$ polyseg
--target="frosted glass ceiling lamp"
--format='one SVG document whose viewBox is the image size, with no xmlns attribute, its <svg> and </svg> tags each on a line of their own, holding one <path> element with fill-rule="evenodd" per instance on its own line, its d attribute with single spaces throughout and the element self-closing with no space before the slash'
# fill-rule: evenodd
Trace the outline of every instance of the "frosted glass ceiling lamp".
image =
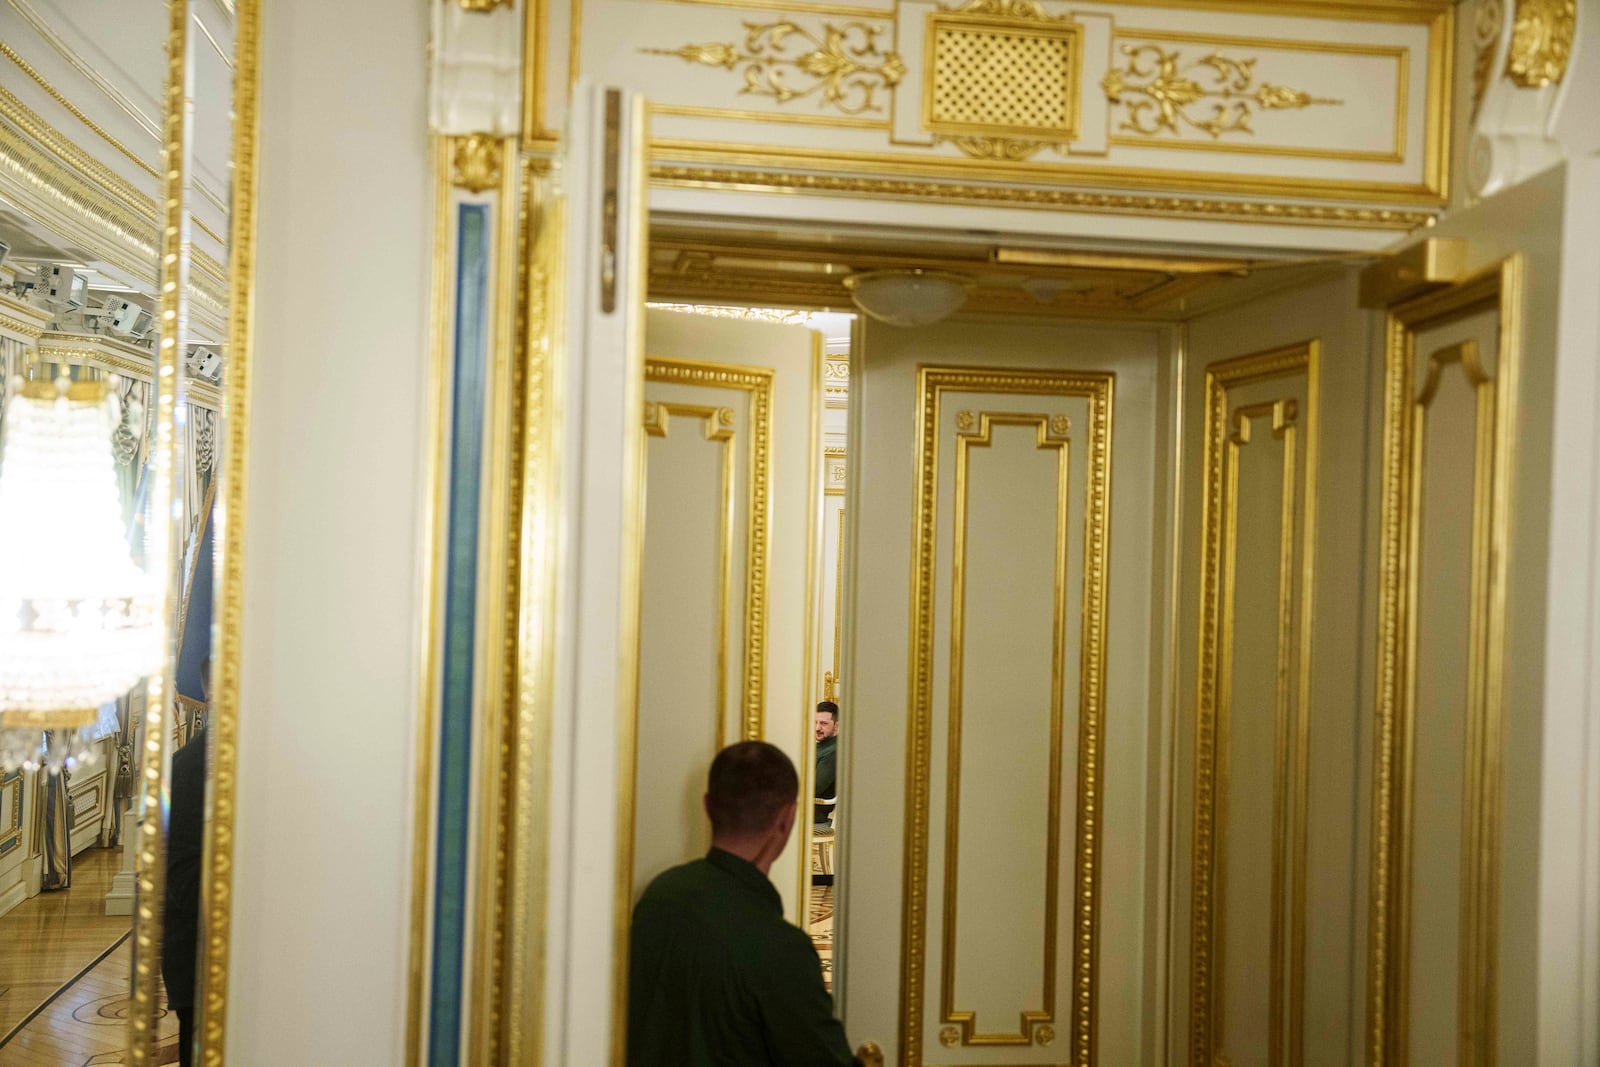
<svg viewBox="0 0 1600 1067">
<path fill-rule="evenodd" d="M 121 696 L 157 665 L 160 647 L 155 584 L 133 561 L 124 532 L 111 438 L 118 423 L 117 403 L 103 382 L 69 382 L 64 376 L 53 382 L 13 382 L 5 411 L 3 448 L 0 452 L 0 767 L 63 766 L 77 754 L 100 706 Z M 45 731 L 55 734 L 47 747 Z"/>
<path fill-rule="evenodd" d="M 965 302 L 974 281 L 964 275 L 934 270 L 907 269 L 875 271 L 852 275 L 843 280 L 846 288 L 851 291 L 854 304 L 865 313 L 883 322 L 902 327 L 924 326 L 940 321 L 957 311 Z"/>
</svg>

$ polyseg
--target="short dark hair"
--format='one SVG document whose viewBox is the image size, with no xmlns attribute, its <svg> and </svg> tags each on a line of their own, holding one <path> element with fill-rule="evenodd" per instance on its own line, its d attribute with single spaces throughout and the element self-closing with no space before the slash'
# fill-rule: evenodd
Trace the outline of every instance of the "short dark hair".
<svg viewBox="0 0 1600 1067">
<path fill-rule="evenodd" d="M 817 712 L 825 712 L 831 715 L 835 722 L 839 722 L 839 709 L 836 703 L 832 701 L 825 700 L 818 703 L 816 709 Z"/>
<path fill-rule="evenodd" d="M 759 741 L 744 741 L 725 747 L 714 759 L 708 775 L 707 806 L 714 834 L 744 835 L 762 832 L 768 828 L 782 809 L 797 800 L 799 789 L 798 774 L 788 756 L 774 745 Z"/>
</svg>

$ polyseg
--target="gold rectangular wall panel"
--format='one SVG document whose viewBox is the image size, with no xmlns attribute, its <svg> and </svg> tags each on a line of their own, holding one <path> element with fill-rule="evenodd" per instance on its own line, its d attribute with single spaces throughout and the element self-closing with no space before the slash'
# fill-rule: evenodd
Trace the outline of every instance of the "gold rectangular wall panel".
<svg viewBox="0 0 1600 1067">
<path fill-rule="evenodd" d="M 1198 692 L 1196 702 L 1190 969 L 1190 1063 L 1197 1067 L 1241 1060 L 1225 990 L 1250 985 L 1252 996 L 1230 1008 L 1236 1013 L 1266 1008 L 1266 1050 L 1250 1047 L 1250 1059 L 1288 1067 L 1303 1063 L 1306 847 L 1311 639 L 1312 537 L 1315 501 L 1318 343 L 1312 341 L 1212 364 L 1206 371 Z M 1237 909 L 1229 894 L 1260 893 L 1243 875 L 1268 870 L 1267 967 L 1230 973 L 1226 921 Z M 1240 526 L 1243 451 L 1260 436 L 1278 441 L 1283 455 L 1269 485 L 1250 490 L 1275 496 L 1276 535 L 1267 538 Z M 1230 844 L 1230 831 L 1243 835 L 1259 808 L 1229 803 L 1234 782 L 1252 776 L 1270 790 L 1270 843 L 1264 856 L 1246 857 Z M 1240 598 L 1241 567 L 1253 564 L 1271 572 L 1271 618 L 1247 619 L 1241 602 L 1261 611 L 1262 597 Z M 1243 766 L 1235 739 L 1270 736 L 1273 757 L 1268 768 Z M 1244 666 L 1260 681 L 1262 660 L 1272 664 L 1272 693 L 1252 703 L 1237 686 Z M 1258 547 L 1277 541 L 1265 564 L 1240 555 L 1247 539 Z M 1266 648 L 1239 637 L 1246 622 Z M 1243 980 L 1258 973 L 1266 980 L 1259 989 Z"/>
<path fill-rule="evenodd" d="M 1419 981 L 1454 1005 L 1456 1049 L 1432 1048 L 1425 1060 L 1477 1067 L 1494 1063 L 1496 1042 L 1503 678 L 1506 618 L 1505 576 L 1519 359 L 1521 260 L 1515 256 L 1480 276 L 1390 309 L 1386 332 L 1380 600 L 1369 938 L 1368 1063 L 1374 1067 L 1404 1067 L 1414 1060 L 1410 989 Z M 1443 954 L 1456 960 L 1457 974 L 1414 971 L 1418 924 L 1435 918 L 1414 907 L 1418 846 L 1433 846 L 1412 832 L 1420 800 L 1435 800 L 1417 776 L 1421 758 L 1444 743 L 1459 748 L 1460 764 L 1449 771 L 1461 793 L 1443 799 L 1459 821 L 1459 867 L 1426 866 L 1429 879 L 1455 879 L 1450 905 L 1458 910 L 1456 928 L 1441 936 Z M 1439 461 L 1455 465 L 1465 492 L 1451 489 L 1446 504 L 1464 496 L 1469 518 L 1452 533 L 1460 548 L 1441 559 L 1424 558 L 1427 546 L 1444 544 L 1424 527 Z M 1494 316 L 1498 341 L 1485 349 L 1468 336 L 1425 350 L 1418 339 L 1484 314 Z M 1443 388 L 1470 396 L 1447 419 L 1439 412 Z M 1441 644 L 1455 630 L 1464 638 L 1454 660 Z M 1429 703 L 1421 703 L 1420 685 L 1428 685 Z M 1454 560 L 1464 573 L 1440 570 Z M 1429 604 L 1448 615 L 1427 615 Z"/>
<path fill-rule="evenodd" d="M 749 394 L 749 420 L 744 511 L 746 519 L 743 541 L 745 547 L 743 617 L 745 621 L 742 660 L 743 691 L 738 695 L 740 739 L 762 739 L 764 732 L 768 530 L 767 523 L 770 474 L 773 372 L 767 368 L 651 357 L 646 360 L 647 383 L 699 386 Z M 690 413 L 705 420 L 707 440 L 723 441 L 725 464 L 732 464 L 735 411 L 725 406 L 706 407 L 658 403 L 646 404 L 646 433 L 665 436 L 665 420 L 673 414 Z M 732 466 L 725 466 L 729 505 L 732 509 Z M 731 554 L 731 533 L 724 536 L 725 554 Z M 730 628 L 726 619 L 721 625 L 725 645 Z M 723 647 L 722 656 L 729 663 L 729 651 Z"/>
<path fill-rule="evenodd" d="M 0 818 L 0 857 L 20 846 L 23 826 L 23 774 L 20 770 L 0 777 Z"/>
<path fill-rule="evenodd" d="M 1102 737 L 1105 711 L 1106 625 L 1114 376 L 1108 373 L 924 367 L 919 370 L 918 436 L 908 744 L 901 1050 L 906 1067 L 923 1067 L 929 991 L 925 983 L 935 742 L 945 748 L 945 818 L 939 850 L 943 860 L 938 1042 L 946 1047 L 1029 1046 L 1043 1050 L 1056 1044 L 1058 1025 L 1066 1047 L 1035 1054 L 1086 1066 L 1094 1064 Z M 1054 454 L 1050 571 L 1037 577 L 1053 616 L 1040 640 L 1051 648 L 1044 732 L 1035 742 L 1047 754 L 1044 765 L 1046 847 L 1040 952 L 1042 1005 L 1018 1004 L 1016 1016 L 991 1019 L 957 1003 L 962 987 L 954 965 L 962 912 L 957 905 L 962 795 L 962 703 L 973 695 L 962 676 L 974 670 L 967 610 L 977 592 L 965 566 L 971 451 L 988 447 L 997 426 L 1033 434 L 1031 452 Z M 953 545 L 942 555 L 938 549 L 940 468 L 954 459 Z M 949 659 L 936 661 L 941 554 L 948 562 L 952 584 L 948 611 Z M 1059 1011 L 1055 965 L 1058 930 L 1068 939 L 1070 968 Z M 1071 883 L 1063 895 L 1055 875 L 1069 831 L 1073 856 Z M 936 690 L 950 693 L 945 736 L 935 738 Z M 1070 773 L 1077 783 L 1071 822 L 1060 812 L 1063 784 Z M 1065 766 L 1066 737 L 1076 736 L 1076 768 Z M 1022 492 L 1012 480 L 989 485 L 988 491 Z M 959 393 L 963 409 L 950 415 L 945 397 Z M 964 410 L 1005 399 L 1004 410 Z M 1076 692 L 1068 692 L 1069 663 L 1076 667 Z M 1072 401 L 1080 415 L 1070 417 L 1062 412 L 1063 401 Z M 1077 647 L 1070 647 L 1069 626 L 1078 626 Z M 1036 964 L 1024 956 L 1016 962 L 1029 973 Z M 1081 537 L 1081 559 L 1068 547 Z M 947 663 L 948 677 L 938 678 L 939 663 Z M 1071 470 L 1083 471 L 1081 485 L 1075 485 Z M 1068 611 L 1072 598 L 1081 602 L 1078 613 Z M 1081 530 L 1069 520 L 1081 513 Z M 1038 506 L 1029 489 L 1028 507 Z"/>
<path fill-rule="evenodd" d="M 1064 414 L 962 411 L 957 414 L 954 526 L 950 612 L 949 721 L 947 731 L 941 1005 L 942 1044 L 966 1046 L 1028 1046 L 1053 1041 L 1055 1019 L 1062 763 L 1069 600 L 1068 566 L 1071 475 L 1070 418 Z M 1054 456 L 1053 563 L 1052 576 L 1048 715 L 1046 833 L 1042 927 L 1041 1007 L 1019 1009 L 1016 1032 L 992 1019 L 986 1031 L 974 1011 L 957 1009 L 961 811 L 967 622 L 968 578 L 976 568 L 1015 567 L 1023 554 L 1023 532 L 1011 523 L 1006 533 L 1010 551 L 970 554 L 973 479 L 971 460 L 974 449 L 990 450 L 998 427 L 1034 430 L 1034 448 Z M 1016 852 L 984 870 L 984 880 L 1014 878 L 1018 872 L 1005 870 L 1005 861 L 1019 859 L 1029 866 L 1034 855 Z M 1002 782 L 1004 790 L 1018 788 L 1027 756 L 1019 752 L 1008 760 L 1016 777 L 1005 780 L 980 773 L 977 781 Z M 1012 645 L 1006 670 L 1025 673 L 1026 651 Z M 1007 613 L 1022 610 L 1014 598 Z M 1021 926 L 1024 917 L 1017 914 L 1010 925 Z"/>
</svg>

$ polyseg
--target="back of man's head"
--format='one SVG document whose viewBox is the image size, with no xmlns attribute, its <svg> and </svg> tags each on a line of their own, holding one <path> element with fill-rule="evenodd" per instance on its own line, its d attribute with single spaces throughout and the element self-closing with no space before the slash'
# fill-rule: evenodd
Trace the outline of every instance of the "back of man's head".
<svg viewBox="0 0 1600 1067">
<path fill-rule="evenodd" d="M 769 829 L 780 812 L 787 806 L 796 802 L 799 789 L 798 775 L 790 759 L 777 747 L 762 741 L 746 741 L 727 746 L 714 758 L 708 777 L 706 805 L 715 837 L 729 836 L 738 837 L 761 834 Z"/>
</svg>

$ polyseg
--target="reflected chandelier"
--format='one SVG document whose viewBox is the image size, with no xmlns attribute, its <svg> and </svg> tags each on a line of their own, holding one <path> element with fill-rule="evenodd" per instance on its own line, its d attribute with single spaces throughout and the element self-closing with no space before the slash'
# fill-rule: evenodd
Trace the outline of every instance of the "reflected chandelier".
<svg viewBox="0 0 1600 1067">
<path fill-rule="evenodd" d="M 64 375 L 53 381 L 13 382 L 0 441 L 0 768 L 47 766 L 58 770 L 81 751 L 100 706 L 122 696 L 155 666 L 159 649 L 155 586 L 148 574 L 134 563 L 124 533 L 111 437 L 119 422 L 117 401 L 102 381 L 71 382 Z"/>
</svg>

